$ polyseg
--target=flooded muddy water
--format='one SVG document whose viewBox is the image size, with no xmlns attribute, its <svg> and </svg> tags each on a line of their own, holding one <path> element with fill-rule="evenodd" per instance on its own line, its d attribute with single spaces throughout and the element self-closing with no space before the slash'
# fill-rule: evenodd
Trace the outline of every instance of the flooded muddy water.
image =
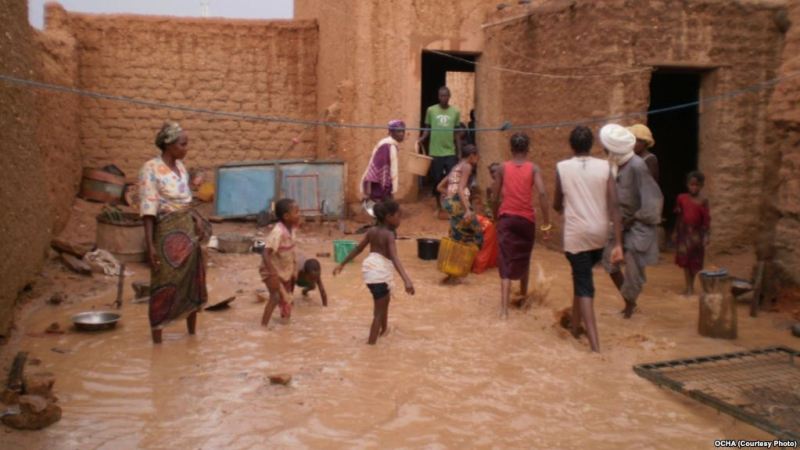
<svg viewBox="0 0 800 450">
<path fill-rule="evenodd" d="M 634 364 L 778 344 L 797 345 L 785 329 L 788 317 L 773 312 L 749 319 L 746 304 L 739 307 L 739 340 L 729 341 L 702 338 L 696 333 L 698 300 L 680 297 L 682 273 L 665 258 L 662 265 L 651 269 L 639 313 L 627 321 L 618 314 L 623 305 L 606 276 L 598 269 L 596 306 L 603 354 L 590 354 L 586 340 L 575 340 L 555 325 L 555 312 L 570 303 L 571 287 L 568 264 L 562 254 L 537 247 L 533 258 L 553 280 L 547 300 L 525 312 L 513 310 L 509 321 L 498 320 L 499 282 L 496 270 L 468 277 L 458 286 L 441 286 L 435 262 L 417 260 L 414 239 L 398 241 L 400 255 L 418 291 L 413 297 L 396 290 L 389 311 L 390 332 L 374 346 L 365 345 L 372 312 L 372 300 L 361 279 L 359 259 L 336 278 L 330 275 L 334 265 L 330 258 L 321 258 L 330 305 L 323 309 L 315 291 L 305 300 L 298 291 L 291 324 L 272 323 L 267 330 L 259 325 L 263 305 L 253 293 L 259 288 L 258 256 L 211 253 L 208 275 L 210 303 L 237 295 L 229 310 L 200 314 L 197 336 L 187 336 L 183 322 L 165 328 L 163 345 L 151 345 L 145 304 L 131 304 L 130 281 L 148 281 L 144 265 L 133 265 L 118 329 L 93 335 L 71 331 L 59 336 L 39 333 L 55 321 L 66 327 L 73 313 L 113 302 L 116 282 L 111 276 L 94 294 L 84 294 L 55 265 L 47 268 L 53 279 L 63 279 L 73 303 L 55 306 L 33 301 L 20 316 L 16 336 L 2 351 L 6 362 L 21 348 L 43 363 L 27 370 L 53 371 L 64 418 L 54 426 L 38 432 L 1 431 L 0 447 L 62 449 L 179 448 L 496 448 L 713 448 L 714 439 L 769 438 L 767 434 L 638 377 L 631 368 Z M 303 236 L 301 247 L 307 254 L 333 250 L 327 232 Z M 288 386 L 270 385 L 268 375 L 289 373 L 294 378 Z"/>
</svg>

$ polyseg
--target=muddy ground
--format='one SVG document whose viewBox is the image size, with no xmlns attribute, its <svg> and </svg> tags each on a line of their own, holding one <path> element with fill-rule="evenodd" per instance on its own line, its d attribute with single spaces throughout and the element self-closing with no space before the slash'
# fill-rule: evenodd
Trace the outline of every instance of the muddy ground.
<svg viewBox="0 0 800 450">
<path fill-rule="evenodd" d="M 750 319 L 746 304 L 739 304 L 739 338 L 731 341 L 705 338 L 697 334 L 698 299 L 681 297 L 682 274 L 664 253 L 661 264 L 648 271 L 649 280 L 634 319 L 624 321 L 619 313 L 622 303 L 605 274 L 596 269 L 596 308 L 603 354 L 590 354 L 585 338 L 577 341 L 556 325 L 556 312 L 570 303 L 571 287 L 568 265 L 563 255 L 536 244 L 532 273 L 550 287 L 547 298 L 527 311 L 512 311 L 509 321 L 498 321 L 499 279 L 495 270 L 468 277 L 457 286 L 442 286 L 435 262 L 417 260 L 415 236 L 444 236 L 448 224 L 432 218 L 429 205 L 410 205 L 400 229 L 399 253 L 418 291 L 413 298 L 397 289 L 390 305 L 390 333 L 373 347 L 365 345 L 372 312 L 371 298 L 361 279 L 359 260 L 334 279 L 332 258 L 321 258 L 330 305 L 323 309 L 316 292 L 305 298 L 296 292 L 296 305 L 290 325 L 275 320 L 267 329 L 258 325 L 264 305 L 257 300 L 259 256 L 210 253 L 208 276 L 211 303 L 235 294 L 231 309 L 200 314 L 197 336 L 188 336 L 181 322 L 166 328 L 162 346 L 151 345 L 145 304 L 132 304 L 131 281 L 148 281 L 148 269 L 142 264 L 129 265 L 121 323 L 114 331 L 86 334 L 69 329 L 71 315 L 82 310 L 106 309 L 115 297 L 116 279 L 100 275 L 89 278 L 69 273 L 53 258 L 17 313 L 15 334 L 1 350 L 4 374 L 17 350 L 25 350 L 42 363 L 28 370 L 47 370 L 57 375 L 55 390 L 63 410 L 63 420 L 43 431 L 23 432 L 2 428 L 0 439 L 1 448 L 190 448 L 419 447 L 572 448 L 588 445 L 594 448 L 712 448 L 716 439 L 772 438 L 766 433 L 638 377 L 632 370 L 634 364 L 781 344 L 798 347 L 798 340 L 790 335 L 791 311 L 765 313 Z M 300 233 L 300 248 L 306 255 L 332 251 L 332 240 L 344 237 L 336 224 L 307 224 Z M 746 256 L 715 259 L 714 263 L 747 277 L 751 262 Z M 255 224 L 247 222 L 216 223 L 214 232 L 235 231 L 256 234 Z M 293 375 L 289 386 L 271 385 L 267 377 L 280 372 Z M 73 237 L 92 236 L 91 222 L 72 224 Z M 67 301 L 57 306 L 46 303 L 54 292 L 66 292 Z M 69 331 L 59 335 L 42 333 L 54 321 Z"/>
</svg>

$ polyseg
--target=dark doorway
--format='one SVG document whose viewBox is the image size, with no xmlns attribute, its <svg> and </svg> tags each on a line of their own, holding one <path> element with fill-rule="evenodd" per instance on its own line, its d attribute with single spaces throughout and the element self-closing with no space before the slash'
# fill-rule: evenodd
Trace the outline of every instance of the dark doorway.
<svg viewBox="0 0 800 450">
<path fill-rule="evenodd" d="M 699 108 L 695 105 L 677 110 L 653 114 L 648 117 L 648 125 L 653 134 L 655 145 L 651 150 L 658 158 L 659 165 L 660 184 L 664 197 L 664 213 L 666 232 L 671 232 L 675 222 L 673 211 L 677 195 L 685 191 L 685 178 L 688 173 L 697 168 L 699 145 Z M 660 69 L 653 73 L 650 84 L 650 111 L 693 102 L 699 100 L 701 74 L 697 72 Z"/>
<path fill-rule="evenodd" d="M 470 119 L 470 109 L 474 108 L 474 79 L 475 65 L 478 55 L 473 53 L 449 52 L 440 52 L 422 51 L 420 115 L 419 127 L 424 127 L 425 115 L 428 107 L 438 103 L 438 90 L 441 86 L 450 85 L 451 91 L 451 105 L 457 107 L 461 114 L 461 122 L 467 125 Z M 421 181 L 422 193 L 432 190 L 432 182 L 424 177 Z"/>
</svg>

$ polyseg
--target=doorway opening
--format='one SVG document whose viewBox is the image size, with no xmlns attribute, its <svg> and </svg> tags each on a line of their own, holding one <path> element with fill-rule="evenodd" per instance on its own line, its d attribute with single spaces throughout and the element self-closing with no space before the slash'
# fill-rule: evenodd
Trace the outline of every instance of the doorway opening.
<svg viewBox="0 0 800 450">
<path fill-rule="evenodd" d="M 664 198 L 663 214 L 667 236 L 673 230 L 675 223 L 675 216 L 673 212 L 677 195 L 686 191 L 685 180 L 688 173 L 698 168 L 700 120 L 700 108 L 696 105 L 684 108 L 655 114 L 648 116 L 648 126 L 651 130 L 655 141 L 654 147 L 650 150 L 657 156 L 659 165 L 659 182 Z M 652 76 L 650 84 L 650 102 L 649 111 L 672 106 L 699 101 L 701 80 L 702 73 L 696 71 L 669 69 L 657 69 Z"/>
<path fill-rule="evenodd" d="M 450 105 L 458 109 L 460 113 L 460 122 L 467 128 L 475 128 L 475 122 L 470 120 L 470 113 L 475 107 L 475 64 L 479 55 L 475 53 L 453 52 L 433 52 L 423 50 L 422 55 L 421 74 L 420 127 L 425 127 L 425 116 L 428 107 L 438 103 L 438 91 L 441 86 L 448 86 L 451 92 Z M 420 193 L 430 195 L 433 187 L 433 178 L 429 176 L 420 178 Z M 465 143 L 474 138 L 474 134 L 467 131 L 461 134 L 468 141 L 461 141 Z M 427 155 L 427 147 L 423 150 Z"/>
</svg>

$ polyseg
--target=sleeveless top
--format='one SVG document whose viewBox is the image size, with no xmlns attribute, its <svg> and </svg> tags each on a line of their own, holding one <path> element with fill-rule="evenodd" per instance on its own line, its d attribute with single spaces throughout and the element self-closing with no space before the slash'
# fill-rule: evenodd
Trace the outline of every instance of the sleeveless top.
<svg viewBox="0 0 800 450">
<path fill-rule="evenodd" d="M 610 169 L 608 161 L 588 156 L 577 156 L 570 159 L 562 161 L 557 164 L 557 171 L 561 184 L 564 200 L 564 250 L 569 253 L 575 253 L 603 248 L 608 240 L 609 226 L 609 221 L 607 201 L 607 188 L 610 175 Z"/>
<path fill-rule="evenodd" d="M 535 213 L 532 205 L 534 168 L 534 164 L 528 161 L 518 165 L 511 161 L 506 161 L 503 166 L 502 202 L 500 206 L 498 216 L 509 215 L 519 216 L 535 223 Z"/>
</svg>

